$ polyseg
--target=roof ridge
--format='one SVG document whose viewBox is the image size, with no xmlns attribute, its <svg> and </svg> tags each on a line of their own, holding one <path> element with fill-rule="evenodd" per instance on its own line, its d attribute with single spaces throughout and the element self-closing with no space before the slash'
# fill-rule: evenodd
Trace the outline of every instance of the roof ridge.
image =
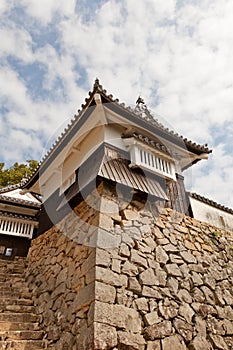
<svg viewBox="0 0 233 350">
<path fill-rule="evenodd" d="M 41 203 L 34 202 L 29 200 L 17 198 L 8 196 L 1 194 L 0 195 L 0 199 L 16 203 L 26 204 L 27 205 L 31 205 L 36 207 L 40 207 L 41 205 Z"/>
<path fill-rule="evenodd" d="M 227 212 L 233 214 L 233 209 L 220 204 L 215 201 L 204 196 L 198 194 L 194 192 L 189 192 L 190 196 L 212 206 Z"/>
<path fill-rule="evenodd" d="M 13 190 L 19 188 L 20 188 L 21 184 L 21 181 L 20 183 L 14 184 L 13 184 L 0 188 L 0 194 L 3 193 L 10 191 L 8 190 Z"/>
<path fill-rule="evenodd" d="M 0 217 L 1 215 L 5 217 L 6 216 L 12 218 L 18 218 L 23 220 L 27 220 L 31 221 L 38 222 L 38 221 L 35 216 L 22 214 L 17 213 L 13 213 L 2 210 L 0 210 Z"/>
<path fill-rule="evenodd" d="M 81 109 L 78 109 L 77 112 L 70 121 L 64 130 L 52 145 L 49 150 L 45 153 L 34 172 L 33 172 L 29 178 L 24 180 L 23 187 L 26 187 L 30 181 L 38 172 L 41 167 L 46 161 L 53 152 L 70 132 L 75 124 L 81 119 L 82 115 L 86 108 L 90 105 L 95 93 L 101 93 L 104 98 L 110 103 L 114 103 L 118 106 L 134 116 L 153 126 L 158 128 L 168 135 L 173 137 L 179 140 L 184 142 L 184 144 L 199 150 L 201 152 L 211 153 L 212 151 L 208 149 L 207 145 L 200 145 L 187 139 L 182 136 L 159 123 L 158 120 L 153 117 L 148 109 L 147 109 L 150 116 L 144 117 L 135 111 L 135 109 L 129 106 L 127 107 L 124 102 L 120 103 L 118 98 L 114 99 L 112 94 L 108 94 L 106 89 L 104 89 L 97 77 L 94 82 L 92 90 L 88 92 L 89 97 L 85 97 L 85 103 L 81 104 Z"/>
</svg>

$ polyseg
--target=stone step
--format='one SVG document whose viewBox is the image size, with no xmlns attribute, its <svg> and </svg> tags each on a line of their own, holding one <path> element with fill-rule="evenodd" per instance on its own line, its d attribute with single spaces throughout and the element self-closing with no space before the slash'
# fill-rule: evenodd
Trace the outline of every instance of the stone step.
<svg viewBox="0 0 233 350">
<path fill-rule="evenodd" d="M 2 312 L 4 313 L 0 313 L 0 321 L 9 322 L 17 322 L 21 323 L 24 322 L 28 323 L 33 322 L 38 322 L 38 317 L 36 314 L 26 313 L 18 313 L 6 312 Z"/>
<path fill-rule="evenodd" d="M 0 350 L 6 350 L 4 349 L 15 350 L 39 350 L 44 349 L 43 344 L 44 343 L 40 340 L 32 340 L 26 341 L 28 340 L 23 340 L 19 341 L 0 341 Z"/>
<path fill-rule="evenodd" d="M 35 313 L 35 308 L 34 306 L 22 305 L 11 305 L 7 304 L 9 305 L 0 306 L 0 312 L 7 312 L 22 313 Z"/>
<path fill-rule="evenodd" d="M 17 273 L 20 274 L 24 274 L 26 267 L 27 266 L 23 267 L 25 266 L 19 266 L 11 264 L 7 263 L 9 264 L 0 264 L 1 273 L 2 273 L 6 271 L 10 272 L 8 273 L 13 273 L 13 274 Z"/>
<path fill-rule="evenodd" d="M 4 265 L 0 265 L 1 274 L 6 273 L 14 275 L 21 275 L 21 276 L 25 274 L 26 267 L 7 266 L 8 265 L 2 266 Z"/>
<path fill-rule="evenodd" d="M 44 332 L 35 330 L 36 331 L 26 330 L 19 330 L 15 331 L 9 330 L 11 331 L 3 331 L 5 332 L 0 331 L 0 340 L 4 341 L 11 340 L 42 340 L 43 338 Z"/>
<path fill-rule="evenodd" d="M 0 298 L 22 298 L 22 297 L 20 293 L 21 292 L 15 292 L 11 291 L 13 292 L 7 291 L 0 291 Z"/>
<path fill-rule="evenodd" d="M 25 281 L 25 279 L 24 275 L 23 275 L 19 273 L 12 274 L 10 273 L 0 273 L 0 282 L 3 283 L 1 282 L 11 281 L 13 282 L 18 280 L 21 281 L 19 280 Z"/>
<path fill-rule="evenodd" d="M 5 298 L 0 298 L 0 308 L 4 307 L 2 306 L 13 305 L 18 305 L 29 306 L 33 306 L 33 301 L 30 299 L 23 299 L 11 297 L 12 298 L 7 298 L 3 297 Z"/>
<path fill-rule="evenodd" d="M 5 277 L 5 278 L 2 282 L 0 279 L 0 287 L 9 286 L 20 285 L 25 286 L 26 282 L 24 277 L 15 277 L 9 278 Z"/>
<path fill-rule="evenodd" d="M 40 330 L 39 324 L 36 322 L 32 323 L 22 322 L 24 323 L 16 322 L 7 322 L 1 321 L 0 324 L 0 330 L 1 332 L 6 331 L 16 331 L 29 330 L 31 331 Z"/>
<path fill-rule="evenodd" d="M 18 285 L 12 286 L 0 286 L 0 293 L 3 292 L 15 292 L 19 291 L 25 293 L 30 292 L 30 289 L 29 288 L 24 285 L 26 284 L 21 284 L 21 286 L 16 286 Z"/>
<path fill-rule="evenodd" d="M 11 299 L 11 298 L 15 299 L 19 298 L 20 299 L 31 299 L 31 293 L 29 292 L 21 292 L 21 290 L 17 290 L 19 291 L 0 291 L 0 298 L 7 298 Z"/>
</svg>

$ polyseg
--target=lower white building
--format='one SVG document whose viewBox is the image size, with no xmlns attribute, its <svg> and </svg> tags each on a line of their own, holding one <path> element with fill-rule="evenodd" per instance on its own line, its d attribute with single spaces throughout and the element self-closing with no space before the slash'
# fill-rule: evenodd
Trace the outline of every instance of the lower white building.
<svg viewBox="0 0 233 350">
<path fill-rule="evenodd" d="M 189 193 L 189 198 L 192 211 L 193 217 L 201 221 L 206 222 L 212 225 L 227 231 L 233 232 L 233 210 L 217 203 L 214 201 L 206 198 L 202 196 L 195 193 Z"/>
<path fill-rule="evenodd" d="M 22 256 L 26 256 L 30 245 L 30 240 L 32 239 L 38 224 L 38 215 L 41 204 L 40 200 L 30 193 L 24 191 L 20 188 L 20 184 L 15 185 L 0 189 L 0 258 L 10 258 L 16 255 Z"/>
</svg>

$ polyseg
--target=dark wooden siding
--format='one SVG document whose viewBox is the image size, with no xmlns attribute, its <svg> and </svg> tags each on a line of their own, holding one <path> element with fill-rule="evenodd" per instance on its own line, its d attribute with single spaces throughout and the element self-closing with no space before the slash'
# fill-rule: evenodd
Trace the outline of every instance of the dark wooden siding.
<svg viewBox="0 0 233 350">
<path fill-rule="evenodd" d="M 12 255 L 8 258 L 12 258 L 15 256 L 27 256 L 28 250 L 30 246 L 30 240 L 26 238 L 19 237 L 13 236 L 4 235 L 0 235 L 0 258 L 4 258 L 5 256 L 6 250 L 7 248 L 11 248 L 12 250 Z"/>
<path fill-rule="evenodd" d="M 184 178 L 182 175 L 176 174 L 176 177 L 177 181 L 175 182 L 169 182 L 167 185 L 167 195 L 169 199 L 166 206 L 177 211 L 178 212 L 190 215 L 190 207 L 189 198 L 186 192 L 184 184 Z"/>
</svg>

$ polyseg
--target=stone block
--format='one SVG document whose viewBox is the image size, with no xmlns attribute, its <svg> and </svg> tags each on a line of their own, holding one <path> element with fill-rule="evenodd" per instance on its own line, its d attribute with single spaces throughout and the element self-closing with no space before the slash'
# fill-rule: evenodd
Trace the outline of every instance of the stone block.
<svg viewBox="0 0 233 350">
<path fill-rule="evenodd" d="M 172 325 L 170 321 L 163 321 L 161 323 L 149 326 L 146 329 L 145 327 L 144 334 L 146 339 L 150 340 L 161 339 L 165 337 L 170 336 L 172 332 Z"/>
<path fill-rule="evenodd" d="M 123 349 L 125 348 L 137 350 L 144 350 L 145 346 L 145 341 L 142 335 L 129 332 L 118 331 L 118 345 L 119 349 Z"/>
<path fill-rule="evenodd" d="M 170 253 L 169 256 L 170 262 L 173 263 L 180 265 L 183 264 L 183 260 L 182 259 L 179 255 Z"/>
<path fill-rule="evenodd" d="M 176 330 L 183 338 L 186 342 L 190 342 L 192 340 L 193 334 L 193 329 L 192 325 L 178 318 L 176 318 L 173 322 L 173 324 Z"/>
<path fill-rule="evenodd" d="M 142 234 L 146 234 L 151 233 L 151 226 L 149 225 L 141 225 L 140 227 L 140 231 Z"/>
<path fill-rule="evenodd" d="M 150 236 L 146 237 L 143 239 L 146 244 L 150 247 L 152 251 L 156 248 L 157 245 L 154 239 Z"/>
<path fill-rule="evenodd" d="M 190 304 L 191 302 L 192 304 L 192 297 L 189 292 L 185 289 L 180 289 L 177 295 L 177 298 L 181 301 L 183 301 Z"/>
<path fill-rule="evenodd" d="M 129 276 L 136 276 L 138 273 L 138 267 L 134 264 L 133 264 L 127 260 L 123 265 L 122 268 L 122 273 L 123 273 Z"/>
<path fill-rule="evenodd" d="M 209 336 L 213 345 L 215 349 L 227 350 L 229 349 L 222 336 L 218 335 L 210 334 Z"/>
<path fill-rule="evenodd" d="M 112 271 L 117 272 L 115 273 L 120 273 L 121 271 L 121 260 L 113 258 L 112 260 L 111 267 Z"/>
<path fill-rule="evenodd" d="M 148 341 L 147 344 L 147 350 L 161 350 L 160 340 L 157 340 L 153 341 Z"/>
<path fill-rule="evenodd" d="M 185 350 L 187 349 L 185 344 L 182 339 L 182 338 L 177 335 L 172 335 L 172 336 L 162 339 L 161 344 L 162 342 L 162 350 Z"/>
<path fill-rule="evenodd" d="M 190 263 L 188 264 L 195 263 L 193 264 L 197 263 L 197 261 L 195 257 L 196 256 L 192 256 L 194 255 L 188 251 L 181 251 L 180 254 L 183 259 L 186 263 Z"/>
<path fill-rule="evenodd" d="M 166 272 L 161 269 L 159 269 L 155 271 L 151 268 L 148 268 L 148 269 L 142 272 L 139 276 L 139 281 L 142 285 L 155 286 L 165 286 L 166 284 L 166 279 L 167 277 Z"/>
<path fill-rule="evenodd" d="M 178 249 L 176 246 L 170 243 L 166 244 L 163 246 L 163 247 L 167 254 L 168 253 L 178 253 L 179 250 Z"/>
<path fill-rule="evenodd" d="M 130 332 L 141 333 L 141 322 L 139 313 L 135 310 L 131 308 L 126 307 L 122 305 L 114 305 L 100 302 L 96 300 L 94 307 L 94 321 L 104 323 L 114 327 L 122 328 Z"/>
<path fill-rule="evenodd" d="M 169 259 L 169 257 L 166 252 L 162 247 L 163 246 L 157 246 L 156 249 L 156 261 L 164 265 L 166 264 Z"/>
<path fill-rule="evenodd" d="M 158 316 L 158 312 L 157 311 L 153 311 L 149 313 L 148 313 L 144 316 L 144 320 L 147 327 L 148 326 L 160 323 L 162 321 L 161 317 Z"/>
<path fill-rule="evenodd" d="M 148 304 L 148 300 L 146 298 L 142 297 L 141 298 L 135 299 L 135 303 L 137 308 L 139 311 L 143 311 L 147 312 L 149 309 Z"/>
<path fill-rule="evenodd" d="M 113 286 L 100 282 L 96 281 L 95 284 L 95 299 L 100 301 L 103 302 L 110 303 L 114 303 L 116 295 L 116 290 Z"/>
<path fill-rule="evenodd" d="M 138 212 L 134 210 L 128 209 L 124 209 L 122 212 L 122 214 L 125 220 L 137 220 L 139 217 L 139 212 Z"/>
<path fill-rule="evenodd" d="M 81 308 L 86 306 L 87 305 L 91 304 L 95 297 L 95 289 L 94 282 L 81 289 L 77 294 L 74 301 L 73 301 L 72 305 L 74 312 L 76 312 L 80 310 Z"/>
<path fill-rule="evenodd" d="M 131 254 L 130 258 L 131 262 L 136 263 L 136 264 L 145 268 L 147 268 L 148 267 L 147 260 L 140 255 L 137 251 L 138 250 L 133 249 L 131 250 Z"/>
<path fill-rule="evenodd" d="M 101 227 L 96 227 L 94 231 L 92 228 L 92 231 L 90 235 L 90 239 L 88 240 L 87 244 L 92 247 L 96 247 L 104 249 L 119 247 L 119 246 L 121 242 L 121 238 L 119 235 L 115 235 L 115 234 L 108 231 L 112 228 L 110 228 L 99 226 Z"/>
<path fill-rule="evenodd" d="M 178 291 L 179 285 L 177 279 L 173 277 L 169 277 L 167 281 L 167 285 L 171 293 L 176 295 Z"/>
<path fill-rule="evenodd" d="M 112 200 L 109 199 L 104 197 L 101 197 L 99 211 L 104 214 L 109 216 L 114 215 L 119 215 L 119 207 L 117 203 Z"/>
<path fill-rule="evenodd" d="M 108 230 L 112 228 L 113 228 L 113 222 L 112 218 L 104 214 L 102 214 L 100 213 L 98 218 L 97 221 L 96 226 L 103 229 Z M 93 222 L 92 224 L 94 224 Z"/>
<path fill-rule="evenodd" d="M 182 273 L 177 264 L 166 264 L 164 268 L 165 270 L 169 276 L 178 277 L 182 277 Z"/>
<path fill-rule="evenodd" d="M 120 287 L 124 286 L 126 287 L 128 283 L 127 278 L 125 275 L 120 275 L 114 272 L 109 269 L 104 268 L 97 266 L 96 269 L 96 280 L 104 283 L 109 284 L 113 286 L 117 286 Z"/>
<path fill-rule="evenodd" d="M 177 316 L 178 312 L 178 306 L 175 302 L 171 300 L 165 299 L 164 301 L 160 301 L 159 303 L 159 307 L 158 307 L 160 315 L 166 320 L 172 319 Z"/>
<path fill-rule="evenodd" d="M 199 286 L 203 285 L 204 282 L 203 281 L 200 274 L 197 273 L 193 271 L 192 272 L 191 278 L 194 285 L 195 286 Z"/>
<path fill-rule="evenodd" d="M 195 251 L 196 249 L 195 245 L 191 242 L 187 240 L 186 241 L 185 239 L 184 244 L 187 249 Z"/>
<path fill-rule="evenodd" d="M 153 269 L 152 268 L 148 268 L 139 275 L 139 282 L 143 285 L 147 285 L 151 286 L 156 284 L 156 285 L 158 284 L 154 282 L 157 282 L 157 278 L 156 277 Z"/>
<path fill-rule="evenodd" d="M 134 277 L 129 277 L 128 284 L 128 289 L 134 292 L 134 293 L 138 293 L 136 294 L 140 293 L 142 288 L 140 284 L 136 278 Z"/>
<path fill-rule="evenodd" d="M 147 286 L 143 286 L 143 288 L 141 294 L 143 296 L 149 297 L 157 299 L 161 299 L 163 298 L 162 294 L 159 289 L 155 289 Z"/>
<path fill-rule="evenodd" d="M 189 350 L 204 350 L 202 349 L 208 350 L 212 350 L 213 348 L 209 342 L 206 338 L 201 336 L 196 336 L 193 341 L 189 344 Z"/>
<path fill-rule="evenodd" d="M 96 265 L 105 267 L 109 267 L 110 265 L 111 260 L 111 256 L 109 252 L 108 251 L 104 249 L 96 248 L 95 253 L 95 261 Z"/>
<path fill-rule="evenodd" d="M 184 303 L 180 306 L 179 311 L 179 315 L 183 316 L 188 323 L 191 324 L 192 322 L 192 317 L 193 317 L 195 313 L 193 309 L 188 305 L 190 304 Z"/>
<path fill-rule="evenodd" d="M 209 245 L 205 244 L 202 244 L 201 246 L 203 250 L 207 251 L 212 253 L 213 252 L 213 248 Z"/>
<path fill-rule="evenodd" d="M 56 299 L 59 295 L 64 294 L 65 294 L 66 290 L 66 282 L 61 282 L 63 283 L 60 283 L 58 287 L 57 286 L 53 292 L 52 291 L 51 297 L 52 299 Z"/>
<path fill-rule="evenodd" d="M 164 237 L 163 233 L 161 232 L 159 228 L 155 227 L 152 227 L 152 231 L 151 229 L 152 234 L 157 238 L 155 239 L 163 239 Z"/>
<path fill-rule="evenodd" d="M 95 322 L 94 323 L 94 348 L 92 349 L 100 350 L 98 349 L 105 350 L 110 349 L 117 345 L 118 342 L 117 337 L 117 333 L 115 327 L 110 326 L 106 324 Z"/>
<path fill-rule="evenodd" d="M 129 257 L 130 255 L 130 251 L 128 245 L 124 243 L 123 242 L 120 246 L 119 253 L 119 255 L 125 257 Z"/>
<path fill-rule="evenodd" d="M 228 336 L 233 336 L 233 322 L 230 321 L 226 319 L 223 321 L 225 332 L 225 334 Z"/>
<path fill-rule="evenodd" d="M 158 226 L 160 228 L 164 229 L 165 227 L 165 226 L 161 219 L 159 218 L 158 217 L 155 223 L 157 227 Z"/>
<path fill-rule="evenodd" d="M 200 316 L 196 316 L 195 319 L 195 328 L 196 332 L 198 335 L 199 336 L 206 338 L 206 324 L 205 320 L 201 317 Z"/>
</svg>

